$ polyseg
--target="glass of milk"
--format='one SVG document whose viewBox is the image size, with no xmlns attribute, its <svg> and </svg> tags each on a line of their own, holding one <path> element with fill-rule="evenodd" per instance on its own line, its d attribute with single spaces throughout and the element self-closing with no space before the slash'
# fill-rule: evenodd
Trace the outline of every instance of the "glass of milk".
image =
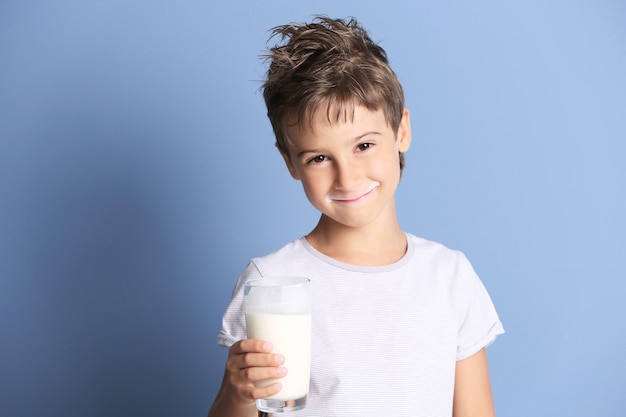
<svg viewBox="0 0 626 417">
<path fill-rule="evenodd" d="M 311 307 L 309 279 L 302 277 L 268 277 L 250 281 L 244 285 L 244 303 L 247 332 L 248 338 L 271 342 L 273 346 L 273 353 L 284 355 L 285 361 L 283 365 L 288 371 L 286 376 L 277 380 L 271 379 L 258 382 L 257 387 L 266 386 L 279 380 L 282 385 L 281 391 L 274 395 L 256 401 L 257 409 L 264 412 L 273 413 L 296 410 L 304 408 L 309 388 L 311 353 Z"/>
</svg>

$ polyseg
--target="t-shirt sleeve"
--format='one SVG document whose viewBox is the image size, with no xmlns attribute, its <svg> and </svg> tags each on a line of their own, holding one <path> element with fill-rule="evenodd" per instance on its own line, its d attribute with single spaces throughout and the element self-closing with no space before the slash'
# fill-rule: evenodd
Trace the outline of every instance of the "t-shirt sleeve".
<svg viewBox="0 0 626 417">
<path fill-rule="evenodd" d="M 497 336 L 504 333 L 504 329 L 488 292 L 465 256 L 461 254 L 457 268 L 459 284 L 459 320 L 457 354 L 457 360 L 465 359 L 494 342 Z"/>
<path fill-rule="evenodd" d="M 238 341 L 246 338 L 246 332 L 245 317 L 243 303 L 243 289 L 245 283 L 253 279 L 259 278 L 261 275 L 253 261 L 251 261 L 240 276 L 233 289 L 231 301 L 227 308 L 222 320 L 222 328 L 219 332 L 217 338 L 217 342 L 219 346 L 229 347 Z"/>
</svg>

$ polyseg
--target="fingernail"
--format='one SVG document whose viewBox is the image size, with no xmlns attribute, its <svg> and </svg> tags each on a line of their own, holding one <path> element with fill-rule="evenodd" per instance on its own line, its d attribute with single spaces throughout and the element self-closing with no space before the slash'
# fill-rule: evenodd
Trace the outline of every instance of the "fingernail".
<svg viewBox="0 0 626 417">
<path fill-rule="evenodd" d="M 280 364 L 284 362 L 284 356 L 280 355 L 275 355 L 274 358 L 275 363 Z"/>
<path fill-rule="evenodd" d="M 267 342 L 266 341 L 263 345 L 263 350 L 266 352 L 271 352 L 271 351 L 273 347 L 271 343 Z"/>
<path fill-rule="evenodd" d="M 278 376 L 283 376 L 287 374 L 287 369 L 283 367 L 281 367 L 277 369 L 277 372 Z"/>
</svg>

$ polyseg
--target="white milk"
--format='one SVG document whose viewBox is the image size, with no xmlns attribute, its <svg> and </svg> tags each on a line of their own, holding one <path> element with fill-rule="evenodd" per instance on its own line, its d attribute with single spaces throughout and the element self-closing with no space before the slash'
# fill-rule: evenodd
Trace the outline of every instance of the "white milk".
<svg viewBox="0 0 626 417">
<path fill-rule="evenodd" d="M 273 344 L 273 353 L 281 354 L 286 358 L 282 366 L 289 370 L 285 377 L 275 380 L 264 380 L 257 384 L 258 388 L 279 381 L 283 387 L 280 392 L 267 398 L 284 401 L 302 398 L 308 393 L 310 373 L 311 351 L 311 314 L 276 314 L 250 312 L 246 314 L 247 338 L 268 341 Z"/>
</svg>

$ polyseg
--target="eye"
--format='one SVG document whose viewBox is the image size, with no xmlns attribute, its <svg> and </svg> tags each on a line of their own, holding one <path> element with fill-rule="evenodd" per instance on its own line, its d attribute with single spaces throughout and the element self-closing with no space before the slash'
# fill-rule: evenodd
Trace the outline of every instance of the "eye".
<svg viewBox="0 0 626 417">
<path fill-rule="evenodd" d="M 357 150 L 360 151 L 365 151 L 369 149 L 374 145 L 371 143 L 365 142 L 367 143 L 362 143 L 357 146 Z"/>
<path fill-rule="evenodd" d="M 327 160 L 327 157 L 323 155 L 318 155 L 314 157 L 307 160 L 307 164 L 318 164 L 323 162 Z"/>
</svg>

